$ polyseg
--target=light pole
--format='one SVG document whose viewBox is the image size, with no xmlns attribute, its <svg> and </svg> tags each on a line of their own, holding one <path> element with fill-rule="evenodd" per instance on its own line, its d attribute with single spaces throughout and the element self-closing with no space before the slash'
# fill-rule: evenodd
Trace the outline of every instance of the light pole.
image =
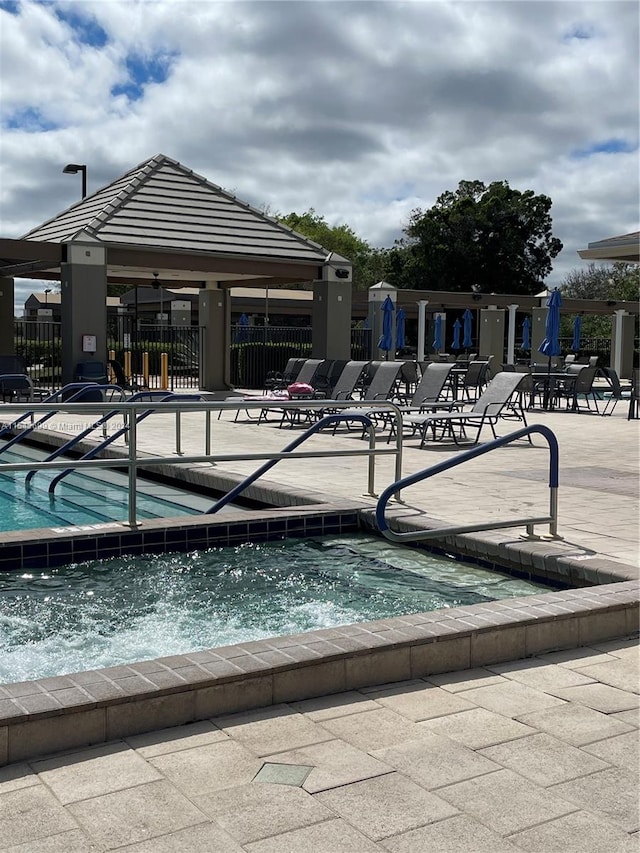
<svg viewBox="0 0 640 853">
<path fill-rule="evenodd" d="M 63 169 L 63 173 L 77 174 L 80 171 L 82 175 L 82 198 L 85 198 L 87 194 L 87 166 L 83 164 L 75 164 L 67 164 Z"/>
<path fill-rule="evenodd" d="M 48 295 L 51 291 L 51 289 L 46 289 L 44 290 L 45 298 L 45 308 L 48 304 Z"/>
</svg>

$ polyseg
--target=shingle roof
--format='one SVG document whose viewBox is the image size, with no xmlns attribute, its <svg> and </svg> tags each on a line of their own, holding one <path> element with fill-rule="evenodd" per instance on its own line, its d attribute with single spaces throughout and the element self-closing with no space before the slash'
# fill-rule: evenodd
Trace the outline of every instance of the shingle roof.
<svg viewBox="0 0 640 853">
<path fill-rule="evenodd" d="M 159 154 L 140 164 L 111 183 L 24 235 L 24 239 L 63 243 L 82 230 L 104 243 L 201 253 L 213 253 L 226 255 L 323 262 L 330 252 L 262 213 L 211 182 L 164 155 Z"/>
</svg>

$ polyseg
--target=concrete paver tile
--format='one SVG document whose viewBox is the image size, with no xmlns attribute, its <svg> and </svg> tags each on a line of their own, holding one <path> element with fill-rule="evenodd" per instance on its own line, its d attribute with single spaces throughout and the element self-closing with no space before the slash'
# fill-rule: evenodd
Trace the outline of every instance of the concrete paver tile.
<svg viewBox="0 0 640 853">
<path fill-rule="evenodd" d="M 607 768 L 607 764 L 579 749 L 549 735 L 541 733 L 480 750 L 480 754 L 543 787 L 565 781 Z"/>
<path fill-rule="evenodd" d="M 513 835 L 509 838 L 518 848 L 531 853 L 602 853 L 608 851 L 619 853 L 637 853 L 637 840 L 632 839 L 629 834 L 608 823 L 602 823 L 586 812 L 576 812 Z"/>
<path fill-rule="evenodd" d="M 583 750 L 602 759 L 610 764 L 625 768 L 629 771 L 637 774 L 640 770 L 640 738 L 637 731 L 633 730 L 631 732 L 602 740 L 583 747 Z"/>
<path fill-rule="evenodd" d="M 503 677 L 484 668 L 474 668 L 455 672 L 432 675 L 428 676 L 425 680 L 436 685 L 449 692 L 456 693 L 477 687 L 500 683 L 504 680 Z"/>
<path fill-rule="evenodd" d="M 267 760 L 281 763 L 302 764 L 314 767 L 303 785 L 304 790 L 312 793 L 382 775 L 393 769 L 381 760 L 340 740 L 334 740 L 312 745 L 286 753 L 278 753 Z"/>
<path fill-rule="evenodd" d="M 507 716 L 515 718 L 527 713 L 562 705 L 563 701 L 542 691 L 514 681 L 505 680 L 504 683 L 477 688 L 465 691 L 465 698 L 471 702 L 488 710 Z"/>
<path fill-rule="evenodd" d="M 640 706 L 640 697 L 636 694 L 597 682 L 592 684 L 560 689 L 555 691 L 555 695 L 559 698 L 587 706 L 605 713 L 613 713 L 619 711 L 630 710 Z"/>
<path fill-rule="evenodd" d="M 196 805 L 205 813 L 212 818 L 239 843 L 244 844 L 274 835 L 278 835 L 335 817 L 334 813 L 325 807 L 311 795 L 300 788 L 286 785 L 249 783 L 250 784 L 221 791 L 202 797 L 193 798 Z"/>
<path fill-rule="evenodd" d="M 631 656 L 635 658 L 640 658 L 640 640 L 637 636 L 625 640 L 615 639 L 613 640 L 594 643 L 593 647 L 598 650 L 612 655 L 616 657 L 622 657 Z M 636 529 L 637 527 L 637 518 L 636 520 Z"/>
<path fill-rule="evenodd" d="M 582 667 L 598 663 L 613 662 L 614 656 L 602 653 L 590 647 L 583 648 L 569 649 L 549 653 L 537 656 L 537 659 L 544 663 L 559 665 L 566 668 L 573 669 L 578 669 Z"/>
<path fill-rule="evenodd" d="M 548 790 L 569 801 L 574 803 L 582 809 L 597 815 L 604 815 L 627 832 L 637 831 L 640 825 L 637 784 L 637 777 L 619 768 L 613 768 L 557 785 Z"/>
<path fill-rule="evenodd" d="M 427 734 L 422 726 L 388 709 L 378 706 L 377 710 L 367 711 L 361 713 L 324 721 L 323 726 L 336 737 L 366 751 L 370 751 L 393 745 L 403 741 L 419 739 Z"/>
<path fill-rule="evenodd" d="M 245 845 L 245 849 L 250 853 L 300 853 L 300 851 L 308 850 L 314 853 L 359 853 L 375 853 L 384 849 L 339 818 L 321 823 Z"/>
<path fill-rule="evenodd" d="M 499 765 L 458 743 L 438 734 L 428 732 L 429 737 L 374 751 L 371 753 L 429 790 L 435 789 L 483 774 L 499 770 Z"/>
<path fill-rule="evenodd" d="M 391 773 L 383 776 L 344 786 L 316 794 L 314 798 L 327 806 L 369 837 L 376 840 L 430 823 L 458 813 L 453 806 L 398 773 Z"/>
<path fill-rule="evenodd" d="M 468 815 L 478 819 L 486 826 L 501 835 L 508 835 L 531 827 L 542 822 L 577 810 L 577 805 L 562 797 L 561 792 L 555 793 L 555 789 L 543 789 L 509 770 L 500 771 L 475 778 L 439 790 L 437 794 Z"/>
<path fill-rule="evenodd" d="M 395 712 L 415 722 L 437 717 L 470 709 L 474 706 L 467 699 L 436 686 L 427 683 L 410 687 L 386 689 L 378 693 L 369 693 L 370 697 Z"/>
<path fill-rule="evenodd" d="M 41 784 L 0 794 L 0 851 L 19 843 L 29 843 L 33 845 L 40 839 L 49 835 L 77 828 L 78 824 L 45 787 Z"/>
<path fill-rule="evenodd" d="M 161 780 L 67 805 L 67 811 L 74 816 L 92 838 L 110 849 L 164 835 L 208 820 L 202 812 L 165 780 Z"/>
<path fill-rule="evenodd" d="M 631 730 L 629 724 L 620 718 L 621 714 L 608 715 L 583 705 L 579 705 L 567 702 L 562 706 L 522 715 L 518 718 L 520 722 L 539 730 L 553 735 L 557 738 L 575 746 L 579 746 L 627 732 Z M 627 714 L 632 712 L 622 712 Z"/>
<path fill-rule="evenodd" d="M 586 676 L 583 670 L 578 671 L 549 664 L 544 664 L 538 661 L 523 660 L 502 664 L 491 665 L 489 668 L 508 679 L 516 681 L 542 691 L 553 692 L 554 688 L 560 688 L 593 683 L 597 678 Z"/>
<path fill-rule="evenodd" d="M 150 763 L 182 791 L 190 797 L 250 782 L 260 768 L 263 762 L 240 744 L 230 739 L 225 741 L 162 755 L 149 759 Z"/>
<path fill-rule="evenodd" d="M 39 785 L 40 781 L 36 773 L 33 772 L 30 766 L 25 763 L 17 763 L 0 768 L 0 794 L 34 785 Z"/>
<path fill-rule="evenodd" d="M 389 838 L 379 842 L 391 853 L 453 853 L 512 853 L 520 849 L 467 815 L 460 815 Z"/>
<path fill-rule="evenodd" d="M 639 708 L 631 709 L 627 711 L 612 713 L 614 714 L 609 715 L 612 720 L 615 719 L 623 722 L 636 728 L 640 728 L 640 706 Z"/>
<path fill-rule="evenodd" d="M 212 723 L 207 720 L 174 728 L 164 729 L 126 738 L 125 741 L 143 757 L 148 758 L 167 753 L 221 741 L 227 740 L 228 736 Z"/>
<path fill-rule="evenodd" d="M 123 847 L 118 848 L 118 853 L 244 853 L 244 849 L 216 823 L 203 823 L 165 835 Z"/>
<path fill-rule="evenodd" d="M 113 743 L 76 753 L 34 762 L 32 766 L 43 781 L 63 804 L 84 800 L 137 785 L 162 779 L 161 774 L 133 751 L 121 743 Z"/>
<path fill-rule="evenodd" d="M 327 719 L 332 719 L 354 713 L 359 713 L 366 710 L 374 710 L 379 707 L 375 702 L 369 699 L 362 693 L 358 691 L 348 691 L 348 692 L 289 703 L 291 707 L 314 722 L 321 722 Z"/>
<path fill-rule="evenodd" d="M 47 853 L 102 853 L 104 846 L 91 839 L 81 829 L 75 829 L 37 839 L 37 842 L 30 841 L 2 849 L 9 853 Z"/>
<path fill-rule="evenodd" d="M 626 656 L 612 663 L 597 664 L 579 668 L 579 672 L 603 683 L 633 693 L 640 693 L 640 661 L 634 656 Z"/>
<path fill-rule="evenodd" d="M 241 743 L 258 755 L 262 756 L 332 739 L 332 735 L 321 725 L 310 720 L 287 705 L 278 705 L 267 708 L 216 718 L 215 722 L 228 736 Z"/>
<path fill-rule="evenodd" d="M 483 708 L 472 708 L 471 710 L 445 716 L 421 722 L 420 726 L 459 742 L 472 749 L 479 749 L 535 733 L 536 729 L 522 723 L 487 710 Z"/>
</svg>

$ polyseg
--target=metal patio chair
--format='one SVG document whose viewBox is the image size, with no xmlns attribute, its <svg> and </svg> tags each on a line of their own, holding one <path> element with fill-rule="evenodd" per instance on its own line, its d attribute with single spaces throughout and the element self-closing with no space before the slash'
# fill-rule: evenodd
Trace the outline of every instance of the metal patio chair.
<svg viewBox="0 0 640 853">
<path fill-rule="evenodd" d="M 408 415 L 404 420 L 404 424 L 421 435 L 420 447 L 424 447 L 429 431 L 436 439 L 436 430 L 440 429 L 443 437 L 448 434 L 457 445 L 461 438 L 465 439 L 465 443 L 476 444 L 485 425 L 489 425 L 496 439 L 495 425 L 501 417 L 516 417 L 527 425 L 524 409 L 517 399 L 517 391 L 526 375 L 514 372 L 499 372 L 492 380 L 471 409 L 464 412 L 438 412 L 421 415 Z M 466 431 L 467 426 L 476 430 L 474 438 L 469 442 Z M 460 430 L 460 437 L 456 432 L 456 428 Z M 530 435 L 528 442 L 532 443 Z"/>
</svg>

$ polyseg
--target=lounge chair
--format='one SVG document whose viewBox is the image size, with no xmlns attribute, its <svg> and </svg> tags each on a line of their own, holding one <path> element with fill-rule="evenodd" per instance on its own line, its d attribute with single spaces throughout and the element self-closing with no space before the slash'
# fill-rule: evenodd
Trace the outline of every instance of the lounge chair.
<svg viewBox="0 0 640 853">
<path fill-rule="evenodd" d="M 349 361 L 344 366 L 337 381 L 331 390 L 330 399 L 338 401 L 351 399 L 354 393 L 355 389 L 368 362 L 364 361 Z"/>
<path fill-rule="evenodd" d="M 491 381 L 484 392 L 475 403 L 471 410 L 464 412 L 438 412 L 422 415 L 409 415 L 404 418 L 404 425 L 411 427 L 414 433 L 419 432 L 421 436 L 421 448 L 425 445 L 429 430 L 435 439 L 436 429 L 440 428 L 444 434 L 450 435 L 456 444 L 460 443 L 455 427 L 460 428 L 462 436 L 467 440 L 466 426 L 478 430 L 470 443 L 477 444 L 483 427 L 488 424 L 491 428 L 494 438 L 496 438 L 495 424 L 502 417 L 517 417 L 527 426 L 524 410 L 518 401 L 513 399 L 526 375 L 514 372 L 499 372 Z"/>
<path fill-rule="evenodd" d="M 274 371 L 269 372 L 263 383 L 263 390 L 270 391 L 284 389 L 296 380 L 301 369 L 307 359 L 303 358 L 290 358 L 282 372 Z"/>
<path fill-rule="evenodd" d="M 458 405 L 455 401 L 443 397 L 444 393 L 448 391 L 448 380 L 454 363 L 439 363 L 433 362 L 428 364 L 414 393 L 408 404 L 400 406 L 402 414 L 424 413 L 439 409 L 450 410 Z M 380 412 L 378 417 L 384 421 L 384 425 L 389 424 L 391 428 L 389 439 L 395 434 L 395 428 L 396 418 L 392 412 Z"/>
<path fill-rule="evenodd" d="M 383 400 L 395 401 L 397 396 L 397 384 L 402 370 L 403 362 L 390 361 L 388 362 L 380 362 L 370 383 L 361 399 L 366 401 Z M 375 417 L 381 409 L 369 410 L 363 408 L 341 410 L 341 414 L 347 418 L 352 415 Z M 333 428 L 334 434 L 338 424 L 334 424 Z M 348 429 L 348 421 L 345 421 Z"/>
<path fill-rule="evenodd" d="M 4 402 L 31 402 L 34 398 L 34 391 L 32 382 L 29 376 L 25 373 L 10 373 L 0 375 L 0 396 Z"/>
</svg>

